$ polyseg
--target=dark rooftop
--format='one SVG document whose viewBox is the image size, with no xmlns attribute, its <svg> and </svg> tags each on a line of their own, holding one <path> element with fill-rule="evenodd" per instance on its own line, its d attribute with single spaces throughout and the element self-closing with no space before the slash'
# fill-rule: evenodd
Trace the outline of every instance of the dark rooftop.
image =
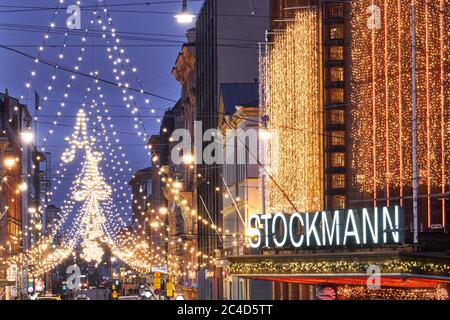
<svg viewBox="0 0 450 320">
<path fill-rule="evenodd" d="M 235 107 L 240 105 L 241 106 L 257 106 L 259 99 L 259 91 L 258 84 L 254 83 L 223 83 L 220 87 L 220 93 L 223 99 L 224 107 L 224 111 L 226 115 L 231 115 L 236 111 Z"/>
</svg>

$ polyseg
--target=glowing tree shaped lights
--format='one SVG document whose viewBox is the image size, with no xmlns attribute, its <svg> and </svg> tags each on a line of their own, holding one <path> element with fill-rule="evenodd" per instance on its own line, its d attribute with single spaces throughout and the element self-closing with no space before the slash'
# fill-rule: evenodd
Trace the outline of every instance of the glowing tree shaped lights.
<svg viewBox="0 0 450 320">
<path fill-rule="evenodd" d="M 89 138 L 87 133 L 86 116 L 84 110 L 80 110 L 78 113 L 75 129 L 71 139 L 66 139 L 69 143 L 71 147 L 66 149 L 62 156 L 62 160 L 67 163 L 74 161 L 77 149 L 84 149 L 85 153 L 85 160 L 81 174 L 77 177 L 75 189 L 73 193 L 73 199 L 78 202 L 82 202 L 80 235 L 82 239 L 82 252 L 81 257 L 89 262 L 100 262 L 103 255 L 103 250 L 99 245 L 105 235 L 104 230 L 104 225 L 106 222 L 106 218 L 103 212 L 99 201 L 106 201 L 111 197 L 112 189 L 106 182 L 99 169 L 99 164 L 102 159 L 101 152 L 93 150 L 93 143 L 95 139 Z"/>
</svg>

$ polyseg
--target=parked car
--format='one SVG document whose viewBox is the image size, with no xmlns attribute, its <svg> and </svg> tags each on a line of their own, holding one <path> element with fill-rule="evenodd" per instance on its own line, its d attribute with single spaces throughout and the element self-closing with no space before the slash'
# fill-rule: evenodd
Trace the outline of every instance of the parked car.
<svg viewBox="0 0 450 320">
<path fill-rule="evenodd" d="M 118 300 L 140 300 L 142 299 L 138 296 L 122 296 L 118 297 Z"/>
</svg>

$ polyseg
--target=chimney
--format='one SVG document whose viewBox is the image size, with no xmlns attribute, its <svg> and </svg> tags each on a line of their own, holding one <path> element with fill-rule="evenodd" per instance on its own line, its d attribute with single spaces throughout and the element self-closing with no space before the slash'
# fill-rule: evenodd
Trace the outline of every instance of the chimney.
<svg viewBox="0 0 450 320">
<path fill-rule="evenodd" d="M 6 87 L 3 101 L 3 107 L 2 111 L 5 113 L 7 113 L 7 111 L 9 108 L 9 104 L 10 102 L 8 89 Z"/>
</svg>

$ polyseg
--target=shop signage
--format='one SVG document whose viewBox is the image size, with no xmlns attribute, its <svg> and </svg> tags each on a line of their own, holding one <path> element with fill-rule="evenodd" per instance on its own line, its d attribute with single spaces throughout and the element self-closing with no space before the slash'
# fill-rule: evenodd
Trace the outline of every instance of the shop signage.
<svg viewBox="0 0 450 320">
<path fill-rule="evenodd" d="M 173 297 L 174 293 L 174 283 L 172 281 L 168 281 L 170 282 L 167 282 L 167 297 Z"/>
<path fill-rule="evenodd" d="M 207 279 L 216 277 L 215 276 L 215 271 L 213 270 L 206 270 L 205 274 L 205 278 Z"/>
<path fill-rule="evenodd" d="M 15 282 L 17 278 L 18 274 L 18 269 L 17 265 L 13 264 L 12 265 L 11 264 L 7 270 L 7 280 Z"/>
<path fill-rule="evenodd" d="M 164 265 L 162 266 L 152 266 L 151 268 L 151 272 L 156 273 L 154 272 L 164 273 L 168 273 L 168 269 L 166 265 L 165 267 Z"/>
<path fill-rule="evenodd" d="M 402 243 L 404 236 L 404 215 L 403 208 L 398 206 L 373 208 L 326 211 L 312 213 L 297 213 L 287 214 L 279 213 L 263 215 L 251 215 L 248 220 L 248 233 L 250 237 L 250 247 L 255 248 L 295 248 L 348 246 L 355 245 L 359 246 L 397 244 Z"/>
<path fill-rule="evenodd" d="M 154 281 L 153 285 L 154 289 L 160 289 L 161 287 L 161 274 L 159 272 L 155 272 L 154 275 Z"/>
</svg>

